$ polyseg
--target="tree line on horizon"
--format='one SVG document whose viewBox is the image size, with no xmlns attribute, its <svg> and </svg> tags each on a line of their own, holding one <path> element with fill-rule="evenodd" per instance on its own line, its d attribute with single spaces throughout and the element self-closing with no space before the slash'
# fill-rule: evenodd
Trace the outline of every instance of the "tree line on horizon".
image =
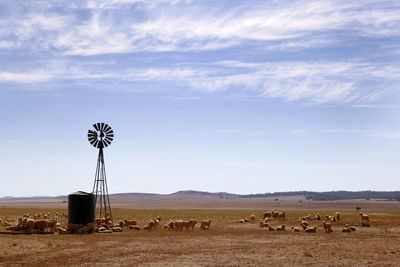
<svg viewBox="0 0 400 267">
<path fill-rule="evenodd" d="M 272 193 L 254 194 L 242 195 L 241 197 L 245 198 L 264 197 L 294 196 L 298 195 L 302 195 L 308 200 L 319 200 L 321 201 L 336 200 L 365 199 L 367 200 L 372 199 L 381 199 L 395 201 L 400 201 L 400 191 L 332 191 L 324 192 L 302 191 L 292 191 L 290 192 L 278 192 Z"/>
</svg>

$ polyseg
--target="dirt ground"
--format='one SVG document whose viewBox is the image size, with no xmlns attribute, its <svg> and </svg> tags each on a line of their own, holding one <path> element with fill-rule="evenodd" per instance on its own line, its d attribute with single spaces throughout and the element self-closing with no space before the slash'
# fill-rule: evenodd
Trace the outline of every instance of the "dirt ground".
<svg viewBox="0 0 400 267">
<path fill-rule="evenodd" d="M 339 203 L 335 203 L 336 209 L 332 209 L 333 205 L 326 205 L 327 209 L 285 209 L 288 219 L 282 222 L 274 220 L 271 224 L 275 226 L 284 224 L 289 228 L 293 225 L 298 225 L 298 217 L 310 214 L 313 215 L 318 212 L 322 215 L 333 215 L 335 211 L 340 211 L 342 216 L 340 221 L 333 223 L 333 233 L 328 234 L 324 232 L 321 221 L 311 221 L 310 224 L 318 227 L 317 233 L 294 232 L 269 232 L 258 225 L 264 211 L 270 210 L 269 206 L 265 210 L 256 209 L 153 209 L 113 208 L 114 222 L 124 218 L 136 219 L 141 227 L 151 218 L 161 215 L 163 224 L 170 219 L 212 219 L 210 230 L 200 230 L 198 224 L 193 231 L 172 231 L 160 228 L 150 232 L 126 230 L 122 233 L 79 235 L 0 235 L 0 266 L 179 266 L 378 266 L 400 266 L 400 211 L 397 204 L 379 209 L 379 205 L 372 206 L 370 210 L 363 210 L 371 219 L 371 227 L 361 227 L 361 220 L 357 211 Z M 25 213 L 49 212 L 53 215 L 57 213 L 62 214 L 67 209 L 61 208 L 12 208 L 0 208 L 3 231 L 5 221 L 12 222 Z M 341 233 L 341 229 L 346 223 L 356 226 L 357 230 L 351 233 Z M 247 218 L 254 213 L 257 218 L 257 223 L 239 223 L 239 218 Z"/>
</svg>

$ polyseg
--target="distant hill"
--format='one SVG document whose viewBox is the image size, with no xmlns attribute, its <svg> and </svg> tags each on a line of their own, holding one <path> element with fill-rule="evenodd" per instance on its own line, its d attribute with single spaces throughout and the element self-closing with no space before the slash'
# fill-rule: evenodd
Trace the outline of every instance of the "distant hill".
<svg viewBox="0 0 400 267">
<path fill-rule="evenodd" d="M 113 198 L 124 199 L 128 199 L 132 197 L 138 198 L 143 197 L 165 197 L 169 198 L 180 197 L 188 198 L 192 197 L 197 198 L 208 197 L 225 199 L 242 198 L 263 198 L 297 196 L 304 196 L 304 198 L 308 200 L 321 201 L 346 200 L 363 199 L 369 200 L 370 199 L 379 199 L 391 201 L 400 201 L 400 191 L 332 191 L 324 192 L 302 191 L 280 192 L 252 194 L 243 194 L 243 195 L 224 192 L 217 192 L 213 193 L 202 191 L 186 190 L 184 191 L 178 191 L 174 193 L 168 194 L 144 193 L 119 193 L 109 195 Z M 16 200 L 39 199 L 66 199 L 67 196 L 48 197 L 44 196 L 26 197 L 17 197 L 8 196 L 0 198 L 0 200 Z"/>
</svg>

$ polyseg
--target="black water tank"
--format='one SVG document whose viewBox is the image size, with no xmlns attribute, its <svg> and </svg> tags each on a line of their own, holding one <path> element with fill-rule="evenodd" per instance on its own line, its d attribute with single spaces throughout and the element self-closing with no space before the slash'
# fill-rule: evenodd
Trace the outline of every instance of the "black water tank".
<svg viewBox="0 0 400 267">
<path fill-rule="evenodd" d="M 68 195 L 68 223 L 73 224 L 83 224 L 94 223 L 95 219 L 95 199 L 94 194 L 81 191 L 79 191 Z"/>
</svg>

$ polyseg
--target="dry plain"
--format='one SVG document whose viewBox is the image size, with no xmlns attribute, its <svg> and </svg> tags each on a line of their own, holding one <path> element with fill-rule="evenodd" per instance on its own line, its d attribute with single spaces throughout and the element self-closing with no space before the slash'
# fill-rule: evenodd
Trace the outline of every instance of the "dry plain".
<svg viewBox="0 0 400 267">
<path fill-rule="evenodd" d="M 151 218 L 161 215 L 163 224 L 170 219 L 212 219 L 210 230 L 200 230 L 198 224 L 193 231 L 171 231 L 160 228 L 150 232 L 125 230 L 121 233 L 81 235 L 0 235 L 0 266 L 227 266 L 387 266 L 400 266 L 400 204 L 396 202 L 375 201 L 317 202 L 280 199 L 279 203 L 272 200 L 258 199 L 225 201 L 206 199 L 194 201 L 191 205 L 184 199 L 177 199 L 145 205 L 131 204 L 127 202 L 114 200 L 113 211 L 114 222 L 124 218 L 136 219 L 141 227 Z M 273 221 L 272 225 L 279 225 L 283 223 L 288 227 L 299 224 L 298 217 L 310 214 L 332 215 L 338 210 L 343 217 L 340 221 L 333 223 L 333 233 L 326 234 L 323 230 L 322 221 L 311 221 L 310 224 L 318 227 L 317 233 L 291 232 L 269 232 L 258 226 L 264 212 L 272 209 L 286 210 L 287 220 L 283 222 Z M 53 214 L 66 212 L 66 204 L 61 202 L 31 201 L 0 201 L 0 217 L 3 222 L 15 220 L 24 213 L 49 212 Z M 361 205 L 363 211 L 370 216 L 372 227 L 361 227 L 360 217 L 354 208 Z M 254 213 L 258 219 L 256 224 L 237 222 L 241 218 L 247 218 Z M 341 233 L 341 229 L 346 223 L 356 226 L 357 230 L 351 233 Z"/>
</svg>

